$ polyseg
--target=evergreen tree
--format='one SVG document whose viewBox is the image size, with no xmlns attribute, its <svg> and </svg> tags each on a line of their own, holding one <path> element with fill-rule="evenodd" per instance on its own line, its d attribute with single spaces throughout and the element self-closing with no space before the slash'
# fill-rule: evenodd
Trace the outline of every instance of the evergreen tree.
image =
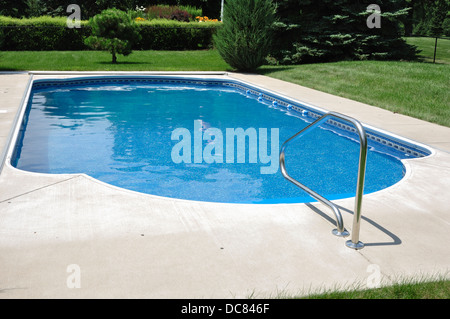
<svg viewBox="0 0 450 319">
<path fill-rule="evenodd" d="M 435 6 L 432 11 L 431 26 L 429 31 L 429 35 L 436 37 L 437 37 L 441 36 L 444 32 L 443 25 L 445 20 L 448 15 L 448 11 L 450 10 L 450 1 L 446 0 L 437 0 L 439 1 L 435 1 Z"/>
<path fill-rule="evenodd" d="M 408 17 L 404 22 L 405 28 L 405 35 L 407 36 L 412 35 L 433 36 L 445 34 L 450 36 L 450 31 L 448 27 L 450 23 L 450 0 L 405 0 L 407 5 L 410 9 Z"/>
<path fill-rule="evenodd" d="M 272 33 L 271 29 L 275 19 L 275 8 L 271 0 L 230 0 L 225 4 L 224 11 L 223 25 L 214 36 L 214 43 L 223 59 L 232 67 L 241 71 L 252 71 L 264 64 L 272 43 Z"/>
<path fill-rule="evenodd" d="M 277 1 L 280 23 L 277 27 L 277 50 L 272 53 L 273 57 L 281 64 L 363 59 L 411 59 L 415 57 L 416 48 L 408 45 L 401 37 L 400 18 L 407 15 L 408 10 L 402 7 L 403 1 L 397 1 L 393 0 L 383 1 L 372 0 L 371 3 L 379 5 L 381 12 L 381 28 L 370 28 L 366 22 L 371 12 L 367 12 L 367 3 L 349 0 L 281 0 Z"/>
<path fill-rule="evenodd" d="M 107 50 L 112 54 L 112 63 L 117 63 L 117 53 L 126 56 L 132 53 L 132 45 L 140 39 L 138 27 L 134 20 L 127 13 L 117 9 L 107 9 L 90 19 L 89 23 L 92 28 L 92 33 L 93 35 L 85 39 L 86 44 L 94 49 Z"/>
</svg>

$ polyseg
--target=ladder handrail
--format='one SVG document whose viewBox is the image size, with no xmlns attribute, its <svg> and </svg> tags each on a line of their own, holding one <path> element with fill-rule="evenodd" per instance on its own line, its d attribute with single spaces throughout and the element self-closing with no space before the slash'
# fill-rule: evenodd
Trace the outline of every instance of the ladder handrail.
<svg viewBox="0 0 450 319">
<path fill-rule="evenodd" d="M 285 150 L 289 142 L 304 135 L 304 133 L 326 121 L 328 117 L 334 117 L 349 122 L 355 127 L 360 139 L 360 148 L 357 183 L 355 202 L 355 207 L 352 232 L 352 238 L 345 243 L 349 248 L 360 249 L 364 247 L 364 245 L 359 239 L 359 235 L 361 215 L 362 201 L 363 194 L 367 155 L 367 136 L 364 128 L 358 120 L 340 113 L 334 112 L 330 112 L 325 114 L 291 137 L 283 143 L 280 152 L 280 167 L 282 175 L 288 180 L 305 191 L 314 198 L 330 208 L 333 212 L 336 218 L 337 228 L 333 230 L 333 233 L 338 236 L 347 236 L 350 234 L 345 230 L 343 220 L 339 208 L 328 200 L 291 177 L 287 172 L 285 164 Z"/>
</svg>

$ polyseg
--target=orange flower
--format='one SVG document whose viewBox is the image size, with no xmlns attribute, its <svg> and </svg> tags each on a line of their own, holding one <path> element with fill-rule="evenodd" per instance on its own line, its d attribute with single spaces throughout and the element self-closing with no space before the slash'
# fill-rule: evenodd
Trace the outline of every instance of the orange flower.
<svg viewBox="0 0 450 319">
<path fill-rule="evenodd" d="M 206 16 L 202 17 L 201 16 L 197 16 L 196 18 L 198 21 L 199 22 L 218 22 L 218 19 L 210 19 Z"/>
</svg>

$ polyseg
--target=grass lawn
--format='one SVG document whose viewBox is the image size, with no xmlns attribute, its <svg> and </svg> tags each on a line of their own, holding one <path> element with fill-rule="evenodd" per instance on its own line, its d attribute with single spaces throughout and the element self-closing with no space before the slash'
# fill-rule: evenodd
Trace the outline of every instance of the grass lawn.
<svg viewBox="0 0 450 319">
<path fill-rule="evenodd" d="M 265 66 L 260 69 L 259 73 L 321 91 L 340 96 L 431 122 L 450 127 L 450 65 L 414 62 L 376 61 L 344 61 L 333 63 L 307 64 L 292 66 Z"/>
<path fill-rule="evenodd" d="M 321 91 L 340 96 L 431 122 L 450 127 L 450 39 L 438 39 L 436 64 L 428 63 L 433 61 L 435 38 L 409 37 L 405 39 L 408 44 L 416 45 L 420 51 L 419 55 L 424 62 L 369 61 L 348 61 L 333 63 L 327 63 L 280 67 L 272 67 L 266 66 L 260 69 L 260 73 Z"/>
<path fill-rule="evenodd" d="M 412 45 L 416 45 L 420 51 L 419 55 L 425 62 L 433 62 L 435 43 L 435 38 L 421 37 L 407 37 L 405 39 L 407 43 Z M 436 59 L 435 63 L 443 63 L 450 64 L 450 39 L 445 39 L 439 38 L 437 42 Z"/>
<path fill-rule="evenodd" d="M 58 71 L 182 71 L 223 71 L 229 67 L 220 56 L 217 51 L 211 50 L 201 50 L 197 51 L 135 51 L 129 56 L 118 55 L 118 64 L 111 64 L 111 54 L 107 52 L 97 51 L 6 51 L 0 52 L 0 71 L 28 70 L 39 71 L 37 70 Z"/>
<path fill-rule="evenodd" d="M 357 289 L 349 291 L 330 291 L 322 293 L 310 295 L 299 299 L 450 299 L 450 281 L 443 279 L 442 280 L 428 281 L 421 280 L 419 281 L 404 281 L 394 285 L 371 289 Z"/>
</svg>

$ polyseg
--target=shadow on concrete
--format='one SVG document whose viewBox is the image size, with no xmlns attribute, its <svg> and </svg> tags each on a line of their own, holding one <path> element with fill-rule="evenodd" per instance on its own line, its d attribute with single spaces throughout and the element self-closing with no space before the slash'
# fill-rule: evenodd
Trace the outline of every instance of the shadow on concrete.
<svg viewBox="0 0 450 319">
<path fill-rule="evenodd" d="M 387 235 L 392 239 L 392 242 L 376 242 L 370 243 L 364 242 L 365 247 L 374 246 L 380 246 L 399 245 L 402 243 L 401 239 L 393 233 L 387 229 L 376 222 L 362 215 L 361 219 L 367 222 L 381 231 Z M 305 204 L 312 210 L 331 223 L 336 226 L 336 222 L 334 218 L 309 203 Z M 337 205 L 340 211 L 348 213 L 352 215 L 355 214 L 350 210 L 341 206 Z"/>
</svg>

